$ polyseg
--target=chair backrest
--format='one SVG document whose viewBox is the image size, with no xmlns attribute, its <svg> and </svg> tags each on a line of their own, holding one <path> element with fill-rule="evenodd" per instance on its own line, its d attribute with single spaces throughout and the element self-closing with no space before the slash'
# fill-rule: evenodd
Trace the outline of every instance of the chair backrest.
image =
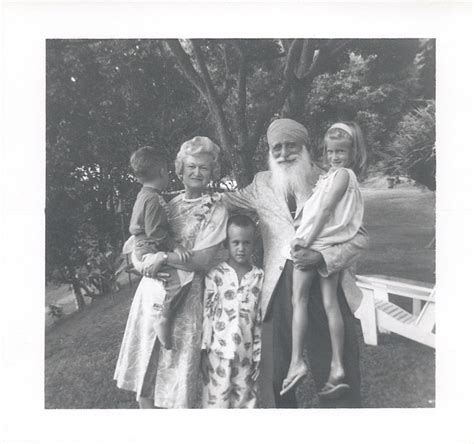
<svg viewBox="0 0 474 444">
<path fill-rule="evenodd" d="M 416 325 L 417 325 L 422 329 L 426 331 L 432 331 L 435 325 L 435 295 L 436 291 L 434 287 L 430 294 L 428 299 L 422 309 L 416 321 Z"/>
</svg>

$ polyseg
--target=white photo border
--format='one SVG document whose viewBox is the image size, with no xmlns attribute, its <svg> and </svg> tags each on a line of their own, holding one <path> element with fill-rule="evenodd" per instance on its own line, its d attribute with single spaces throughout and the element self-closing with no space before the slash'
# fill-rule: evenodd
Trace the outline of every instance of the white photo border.
<svg viewBox="0 0 474 444">
<path fill-rule="evenodd" d="M 473 220 L 472 175 L 472 48 L 472 7 L 470 3 L 433 3 L 428 1 L 392 3 L 366 2 L 331 3 L 313 2 L 210 3 L 99 2 L 3 3 L 2 86 L 2 213 L 4 301 L 1 312 L 1 382 L 0 443 L 65 443 L 183 441 L 267 442 L 304 440 L 329 442 L 473 442 L 474 434 L 470 421 L 473 373 L 470 316 L 474 313 L 472 287 L 469 283 L 473 256 L 472 233 Z M 437 54 L 437 288 L 437 364 L 436 409 L 287 410 L 219 411 L 50 410 L 44 409 L 44 304 L 45 108 L 45 40 L 52 38 L 112 38 L 217 37 L 231 37 L 436 38 Z"/>
</svg>

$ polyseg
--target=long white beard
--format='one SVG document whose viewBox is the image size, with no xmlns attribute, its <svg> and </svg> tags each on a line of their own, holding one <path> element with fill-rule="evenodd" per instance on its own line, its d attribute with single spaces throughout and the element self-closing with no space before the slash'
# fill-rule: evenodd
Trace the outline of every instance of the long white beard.
<svg viewBox="0 0 474 444">
<path fill-rule="evenodd" d="M 313 185 L 312 181 L 313 171 L 311 158 L 306 148 L 303 148 L 295 161 L 288 163 L 278 163 L 270 152 L 268 161 L 269 167 L 272 174 L 272 183 L 275 189 L 280 193 L 285 196 L 292 192 L 298 199 L 305 199 L 311 191 Z"/>
</svg>

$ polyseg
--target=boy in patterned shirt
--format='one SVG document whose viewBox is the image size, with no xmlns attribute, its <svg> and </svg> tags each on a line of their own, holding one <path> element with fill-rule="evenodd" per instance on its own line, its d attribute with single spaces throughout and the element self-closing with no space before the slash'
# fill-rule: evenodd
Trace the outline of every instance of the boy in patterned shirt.
<svg viewBox="0 0 474 444">
<path fill-rule="evenodd" d="M 227 238 L 225 242 L 229 252 L 229 258 L 210 271 L 205 280 L 204 318 L 201 367 L 204 381 L 203 408 L 254 408 L 256 403 L 255 383 L 258 376 L 261 350 L 261 319 L 260 296 L 263 280 L 263 271 L 252 264 L 252 255 L 254 250 L 256 226 L 252 219 L 243 215 L 236 215 L 229 218 L 227 226 Z"/>
</svg>

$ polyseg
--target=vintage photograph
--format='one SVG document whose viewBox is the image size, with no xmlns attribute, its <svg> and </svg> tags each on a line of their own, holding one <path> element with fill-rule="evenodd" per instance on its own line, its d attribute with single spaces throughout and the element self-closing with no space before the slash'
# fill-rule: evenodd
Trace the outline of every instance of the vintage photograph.
<svg viewBox="0 0 474 444">
<path fill-rule="evenodd" d="M 117 39 L 49 38 L 45 40 L 45 112 L 46 124 L 44 409 L 49 409 L 370 408 L 432 408 L 436 406 L 436 260 L 436 38 L 233 38 Z"/>
</svg>

